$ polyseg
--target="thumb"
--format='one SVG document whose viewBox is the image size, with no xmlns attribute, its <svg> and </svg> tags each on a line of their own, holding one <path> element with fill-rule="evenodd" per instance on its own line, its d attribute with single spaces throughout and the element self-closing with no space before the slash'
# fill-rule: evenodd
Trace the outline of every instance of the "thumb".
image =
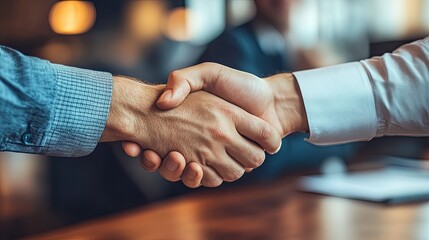
<svg viewBox="0 0 429 240">
<path fill-rule="evenodd" d="M 205 90 L 211 90 L 204 86 L 210 86 L 217 78 L 219 70 L 222 65 L 211 63 L 203 63 L 198 65 L 197 65 L 180 70 L 173 71 L 168 78 L 168 82 L 163 93 L 157 102 L 157 106 L 162 109 L 170 109 L 176 107 L 182 103 L 189 93 L 204 89 Z"/>
<path fill-rule="evenodd" d="M 171 77 L 171 73 L 167 84 L 164 90 L 164 91 L 160 97 L 157 102 L 157 106 L 161 109 L 165 109 L 165 110 L 174 108 L 181 104 L 189 93 L 191 92 L 191 88 L 189 83 L 188 82 L 185 78 L 175 78 Z"/>
</svg>

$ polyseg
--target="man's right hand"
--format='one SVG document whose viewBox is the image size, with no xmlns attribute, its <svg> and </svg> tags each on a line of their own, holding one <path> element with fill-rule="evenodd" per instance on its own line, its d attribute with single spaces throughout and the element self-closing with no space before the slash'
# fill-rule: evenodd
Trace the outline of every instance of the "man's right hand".
<svg viewBox="0 0 429 240">
<path fill-rule="evenodd" d="M 154 104 L 164 89 L 164 86 L 152 86 L 121 77 L 115 77 L 114 82 L 111 107 L 105 130 L 100 141 L 126 140 L 134 142 L 144 148 L 148 148 L 154 150 L 148 155 L 158 153 L 160 158 L 168 156 L 177 159 L 183 156 L 182 160 L 187 163 L 196 162 L 203 170 L 195 169 L 193 177 L 202 177 L 201 185 L 212 187 L 218 186 L 224 181 L 234 181 L 242 176 L 246 168 L 255 168 L 262 164 L 265 158 L 264 149 L 275 151 L 281 141 L 281 137 L 273 127 L 263 120 L 250 114 L 242 109 L 206 92 L 199 92 L 191 94 L 185 99 L 181 105 L 173 109 L 166 111 L 158 109 Z M 170 162 L 163 167 L 174 172 L 184 168 L 185 162 Z M 161 171 L 161 174 L 169 180 L 179 180 L 168 176 Z M 176 152 L 180 152 L 182 156 L 178 156 Z M 144 167 L 149 163 L 143 162 Z"/>
</svg>

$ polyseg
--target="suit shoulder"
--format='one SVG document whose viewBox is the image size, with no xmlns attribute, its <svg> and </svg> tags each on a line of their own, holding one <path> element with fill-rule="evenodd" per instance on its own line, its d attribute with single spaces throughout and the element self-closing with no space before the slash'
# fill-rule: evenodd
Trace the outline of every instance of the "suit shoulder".
<svg viewBox="0 0 429 240">
<path fill-rule="evenodd" d="M 254 59 L 255 49 L 259 48 L 257 47 L 256 38 L 250 25 L 246 24 L 227 30 L 212 42 L 208 44 L 206 49 L 200 58 L 198 62 L 215 62 L 234 68 L 242 69 L 244 65 L 246 66 L 250 64 L 251 59 Z"/>
<path fill-rule="evenodd" d="M 243 41 L 247 41 L 251 40 L 255 38 L 254 34 L 250 25 L 250 23 L 248 23 L 240 26 L 229 29 L 225 31 L 210 44 L 214 44 L 219 43 L 232 42 L 239 43 Z"/>
</svg>

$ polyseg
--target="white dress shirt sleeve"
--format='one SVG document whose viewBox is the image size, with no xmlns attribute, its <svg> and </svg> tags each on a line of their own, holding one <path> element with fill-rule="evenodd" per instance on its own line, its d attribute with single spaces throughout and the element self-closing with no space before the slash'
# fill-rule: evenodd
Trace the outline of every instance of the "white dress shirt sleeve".
<svg viewBox="0 0 429 240">
<path fill-rule="evenodd" d="M 310 132 L 309 142 L 320 145 L 326 145 L 369 140 L 377 136 L 392 135 L 419 136 L 429 136 L 429 38 L 403 46 L 393 53 L 358 62 L 311 70 L 297 72 L 293 73 L 297 79 L 304 101 Z"/>
</svg>

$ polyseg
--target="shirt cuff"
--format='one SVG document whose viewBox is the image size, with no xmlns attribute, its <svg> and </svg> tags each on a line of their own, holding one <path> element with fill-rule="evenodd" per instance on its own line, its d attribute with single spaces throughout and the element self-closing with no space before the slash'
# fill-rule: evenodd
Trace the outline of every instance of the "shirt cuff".
<svg viewBox="0 0 429 240">
<path fill-rule="evenodd" d="M 53 105 L 53 122 L 47 133 L 46 151 L 43 152 L 49 155 L 71 157 L 87 155 L 93 151 L 97 144 L 104 130 L 109 111 L 113 85 L 112 76 L 110 73 L 100 72 L 70 67 L 56 64 L 52 64 L 57 83 L 55 91 L 55 97 Z"/>
<path fill-rule="evenodd" d="M 309 142 L 318 145 L 325 145 L 338 144 L 356 141 L 366 141 L 375 137 L 377 129 L 377 117 L 372 88 L 367 74 L 361 63 L 355 62 L 311 70 L 295 72 L 294 74 L 296 78 L 302 94 L 308 121 L 310 133 Z"/>
</svg>

